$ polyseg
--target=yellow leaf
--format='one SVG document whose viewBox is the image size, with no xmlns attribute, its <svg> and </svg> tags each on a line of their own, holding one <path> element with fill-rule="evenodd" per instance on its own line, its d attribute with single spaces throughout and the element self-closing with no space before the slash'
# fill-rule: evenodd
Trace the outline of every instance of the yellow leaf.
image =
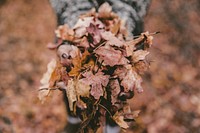
<svg viewBox="0 0 200 133">
<path fill-rule="evenodd" d="M 49 87 L 52 88 L 56 85 L 54 84 L 61 79 L 61 73 L 62 75 L 61 69 L 62 71 L 62 65 L 58 62 L 57 61 L 56 66 L 54 70 L 51 75 L 49 82 Z"/>
<path fill-rule="evenodd" d="M 80 74 L 82 67 L 82 65 L 87 58 L 87 57 L 90 53 L 86 50 L 82 55 L 82 57 L 80 54 L 73 59 L 72 62 L 74 66 L 70 72 L 69 71 L 69 76 L 78 76 Z"/>
</svg>

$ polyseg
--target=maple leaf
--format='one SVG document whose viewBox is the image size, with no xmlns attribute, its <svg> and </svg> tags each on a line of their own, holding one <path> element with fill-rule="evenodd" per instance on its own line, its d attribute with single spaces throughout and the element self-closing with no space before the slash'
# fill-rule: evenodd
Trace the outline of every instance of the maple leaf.
<svg viewBox="0 0 200 133">
<path fill-rule="evenodd" d="M 137 62 L 141 60 L 145 60 L 145 57 L 150 53 L 148 51 L 142 50 L 138 50 L 134 52 L 133 53 L 131 58 L 133 62 Z"/>
<path fill-rule="evenodd" d="M 116 37 L 115 37 L 114 33 L 113 35 L 110 31 L 104 31 L 106 32 L 101 32 L 101 35 L 103 39 L 107 40 L 107 44 L 111 45 L 112 46 L 122 47 L 124 43 L 124 42 L 120 40 Z"/>
<path fill-rule="evenodd" d="M 125 87 L 124 88 L 124 92 L 134 91 L 132 90 L 136 89 L 138 93 L 144 92 L 143 91 L 143 89 L 141 85 L 142 81 L 142 79 L 134 70 L 131 65 L 127 65 L 127 66 L 119 68 L 117 68 L 114 73 L 114 74 L 118 76 L 121 81 L 121 86 Z"/>
<path fill-rule="evenodd" d="M 129 69 L 125 76 L 125 78 L 124 76 L 121 82 L 121 84 L 124 88 L 125 93 L 126 92 L 133 91 L 133 90 L 135 87 L 135 83 L 137 79 L 136 78 L 136 74 L 137 76 L 136 72 L 135 72 L 131 69 Z"/>
<path fill-rule="evenodd" d="M 127 59 L 123 56 L 121 51 L 117 50 L 116 50 L 110 46 L 108 45 L 104 45 L 106 46 L 103 46 L 99 48 L 94 52 L 98 55 L 99 55 L 99 59 L 104 61 L 103 63 L 106 65 L 114 66 L 117 65 L 124 65 L 130 62 L 129 61 L 128 59 Z"/>
<path fill-rule="evenodd" d="M 57 37 L 62 39 L 63 40 L 73 41 L 74 37 L 74 31 L 73 30 L 69 28 L 67 24 L 59 26 L 57 30 L 55 30 L 55 33 Z"/>
<path fill-rule="evenodd" d="M 90 71 L 86 72 L 82 75 L 86 78 L 83 78 L 82 81 L 86 84 L 91 85 L 91 88 L 90 93 L 94 98 L 98 100 L 100 97 L 101 95 L 102 97 L 104 92 L 103 87 L 106 87 L 109 81 L 109 76 L 107 75 L 105 75 L 101 72 L 97 72 L 99 73 L 94 74 Z"/>
<path fill-rule="evenodd" d="M 124 116 L 123 116 L 118 112 L 116 112 L 113 117 L 113 120 L 122 128 L 127 129 L 129 126 L 128 125 L 124 120 Z"/>
</svg>

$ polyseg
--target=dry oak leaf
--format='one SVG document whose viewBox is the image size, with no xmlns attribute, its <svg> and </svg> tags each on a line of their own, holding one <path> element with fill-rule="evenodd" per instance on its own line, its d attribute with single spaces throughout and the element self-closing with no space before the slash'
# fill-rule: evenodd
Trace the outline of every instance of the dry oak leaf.
<svg viewBox="0 0 200 133">
<path fill-rule="evenodd" d="M 120 40 L 116 37 L 115 36 L 114 34 L 109 31 L 104 31 L 106 32 L 101 32 L 101 35 L 103 39 L 107 40 L 107 44 L 111 45 L 112 46 L 122 47 L 124 44 L 124 42 Z"/>
<path fill-rule="evenodd" d="M 91 85 L 91 88 L 90 93 L 94 98 L 98 100 L 102 95 L 103 97 L 104 92 L 103 87 L 106 87 L 109 81 L 109 76 L 107 75 L 105 75 L 101 72 L 97 72 L 99 73 L 94 74 L 90 71 L 86 72 L 82 75 L 86 78 L 83 78 L 82 81 L 86 84 Z"/>
<path fill-rule="evenodd" d="M 118 112 L 116 112 L 113 117 L 113 120 L 122 128 L 127 129 L 129 126 L 128 125 L 124 120 L 124 116 L 123 116 Z"/>
<path fill-rule="evenodd" d="M 142 50 L 138 50 L 132 53 L 132 57 L 131 58 L 134 63 L 140 61 L 141 60 L 145 60 L 145 57 L 150 53 L 148 51 Z"/>
<path fill-rule="evenodd" d="M 123 56 L 121 51 L 117 50 L 116 50 L 112 47 L 108 45 L 104 45 L 106 46 L 103 46 L 99 48 L 94 52 L 98 55 L 99 55 L 99 59 L 103 61 L 104 61 L 103 64 L 111 66 L 120 65 L 124 65 L 129 63 L 129 60 L 127 59 Z"/>
<path fill-rule="evenodd" d="M 62 39 L 63 40 L 73 41 L 74 37 L 74 31 L 73 30 L 69 28 L 67 24 L 59 26 L 57 30 L 55 30 L 55 33 L 57 37 Z"/>
</svg>

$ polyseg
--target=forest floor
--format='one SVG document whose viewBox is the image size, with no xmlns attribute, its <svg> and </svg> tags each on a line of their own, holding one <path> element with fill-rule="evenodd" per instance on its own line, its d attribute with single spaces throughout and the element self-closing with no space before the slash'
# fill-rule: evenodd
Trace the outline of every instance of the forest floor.
<svg viewBox="0 0 200 133">
<path fill-rule="evenodd" d="M 200 63 L 200 37 L 200 14 L 198 11 L 200 7 L 198 0 L 193 0 L 185 2 L 180 0 L 170 2 L 166 2 L 153 0 L 144 22 L 146 30 L 152 32 L 159 31 L 162 33 L 154 36 L 154 43 L 148 58 L 151 62 L 151 68 L 143 75 L 144 81 L 143 85 L 145 89 L 143 94 L 138 94 L 130 101 L 133 110 L 141 109 L 141 113 L 128 132 L 141 133 L 200 133 L 200 68 L 199 70 Z M 62 131 L 66 124 L 66 113 L 64 103 L 62 100 L 62 93 L 57 90 L 48 102 L 41 104 L 37 97 L 38 88 L 40 84 L 39 82 L 43 74 L 46 70 L 46 65 L 55 55 L 46 48 L 47 42 L 54 42 L 54 30 L 56 27 L 56 18 L 47 0 L 42 1 L 38 0 L 31 1 L 21 0 L 16 1 L 12 0 L 1 0 L 0 3 L 0 133 L 54 133 Z"/>
</svg>

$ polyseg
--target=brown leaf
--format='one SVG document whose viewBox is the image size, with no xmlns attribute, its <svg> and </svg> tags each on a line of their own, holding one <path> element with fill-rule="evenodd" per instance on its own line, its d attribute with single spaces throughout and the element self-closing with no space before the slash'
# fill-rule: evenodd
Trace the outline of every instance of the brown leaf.
<svg viewBox="0 0 200 133">
<path fill-rule="evenodd" d="M 78 46 L 84 47 L 85 48 L 89 48 L 90 47 L 87 37 L 84 36 L 81 40 L 79 44 L 78 42 Z"/>
<path fill-rule="evenodd" d="M 75 30 L 75 37 L 79 38 L 85 35 L 86 35 L 87 29 L 86 31 L 86 27 L 90 27 L 88 26 L 95 21 L 93 19 L 95 18 L 93 17 L 84 17 L 86 18 L 79 19 L 77 23 L 75 25 L 73 29 Z"/>
<path fill-rule="evenodd" d="M 138 117 L 140 112 L 142 112 L 140 110 L 136 110 L 132 112 L 133 116 L 133 118 L 137 118 Z"/>
<path fill-rule="evenodd" d="M 124 42 L 120 40 L 116 37 L 115 37 L 114 33 L 113 35 L 110 31 L 104 31 L 106 32 L 101 32 L 101 35 L 103 39 L 107 40 L 107 44 L 111 45 L 112 46 L 122 47 L 124 44 Z"/>
<path fill-rule="evenodd" d="M 127 42 L 123 45 L 125 45 L 126 52 L 126 56 L 130 56 L 132 55 L 134 50 L 138 48 L 139 49 L 147 49 L 144 47 L 151 47 L 149 46 L 153 43 L 152 42 L 153 37 L 149 35 L 149 32 L 144 32 L 146 33 L 141 33 L 141 35 L 137 38 L 133 40 L 131 40 Z"/>
<path fill-rule="evenodd" d="M 116 50 L 110 46 L 108 45 L 104 45 L 106 46 L 103 46 L 99 48 L 94 52 L 99 55 L 100 58 L 99 59 L 104 61 L 103 63 L 106 65 L 114 66 L 117 65 L 124 65 L 130 62 L 128 61 L 130 60 L 128 60 L 123 56 L 121 51 L 117 50 Z"/>
<path fill-rule="evenodd" d="M 124 92 L 134 91 L 132 90 L 136 89 L 139 93 L 144 91 L 143 90 L 143 89 L 141 85 L 142 81 L 142 79 L 134 70 L 131 65 L 127 65 L 126 67 L 117 68 L 114 73 L 114 74 L 118 76 L 121 81 L 121 86 L 125 87 L 124 88 Z"/>
<path fill-rule="evenodd" d="M 38 96 L 38 97 L 42 104 L 43 103 L 44 103 L 50 92 L 50 89 L 41 89 L 40 91 L 39 89 Z"/>
<path fill-rule="evenodd" d="M 84 83 L 92 86 L 90 92 L 92 96 L 96 99 L 99 99 L 101 95 L 102 97 L 104 92 L 103 87 L 106 87 L 108 83 L 109 79 L 109 76 L 107 75 L 103 75 L 103 73 L 101 72 L 96 73 L 95 75 L 90 71 L 87 72 L 82 75 L 86 78 L 83 78 L 82 80 Z"/>
<path fill-rule="evenodd" d="M 63 40 L 73 41 L 74 37 L 74 31 L 73 30 L 69 28 L 67 24 L 59 26 L 57 30 L 56 29 L 55 33 L 57 37 L 62 39 Z"/>
<path fill-rule="evenodd" d="M 78 54 L 78 57 L 77 55 L 74 59 L 73 57 L 72 63 L 74 67 L 72 69 L 69 73 L 69 76 L 78 76 L 80 73 L 85 60 L 87 59 L 88 55 L 90 55 L 90 53 L 86 50 L 82 55 Z"/>
<path fill-rule="evenodd" d="M 121 26 L 119 19 L 114 19 L 113 21 L 114 23 L 110 26 L 110 30 L 112 33 L 112 34 L 116 35 L 120 29 L 120 24 Z"/>
<path fill-rule="evenodd" d="M 55 59 L 53 59 L 48 63 L 47 68 L 47 72 L 45 73 L 40 81 L 41 85 L 39 89 L 50 88 L 50 82 L 49 84 L 51 77 L 51 76 L 54 71 L 56 67 L 56 63 L 57 64 Z"/>
<path fill-rule="evenodd" d="M 131 69 L 129 69 L 125 76 L 125 78 L 124 76 L 121 82 L 121 84 L 124 88 L 125 93 L 126 92 L 133 91 L 133 90 L 135 87 L 136 77 L 137 73 Z"/>
<path fill-rule="evenodd" d="M 87 32 L 91 35 L 93 39 L 93 43 L 94 45 L 98 44 L 101 40 L 101 38 L 100 29 L 95 25 L 91 23 L 89 27 L 86 28 Z"/>
<path fill-rule="evenodd" d="M 124 120 L 124 116 L 123 116 L 118 112 L 116 112 L 113 117 L 113 120 L 122 128 L 127 129 L 129 126 L 128 125 Z"/>
<path fill-rule="evenodd" d="M 58 62 L 57 61 L 56 66 L 54 70 L 51 75 L 49 82 L 49 87 L 51 88 L 55 87 L 57 81 L 58 83 L 59 79 L 60 81 L 62 77 L 62 68 L 63 68 L 61 64 Z"/>
<path fill-rule="evenodd" d="M 101 18 L 112 18 L 117 16 L 112 12 L 112 8 L 107 2 L 103 4 L 99 7 L 98 12 L 98 17 Z"/>
<path fill-rule="evenodd" d="M 76 86 L 76 91 L 78 98 L 80 96 L 85 97 L 89 97 L 90 86 L 87 84 L 81 79 L 77 81 Z"/>
<path fill-rule="evenodd" d="M 111 102 L 113 106 L 118 100 L 118 96 L 120 92 L 120 87 L 119 83 L 117 79 L 113 80 L 110 80 L 109 84 L 111 91 Z"/>
<path fill-rule="evenodd" d="M 145 60 L 145 57 L 150 53 L 148 51 L 142 50 L 138 50 L 134 52 L 133 53 L 131 58 L 134 63 L 140 61 L 141 60 Z"/>
<path fill-rule="evenodd" d="M 76 106 L 83 110 L 87 108 L 86 102 L 85 104 L 82 100 L 79 99 L 76 103 Z"/>
<path fill-rule="evenodd" d="M 77 98 L 75 86 L 76 84 L 73 79 L 71 79 L 68 81 L 67 90 L 66 91 L 69 104 L 70 111 L 73 111 L 74 107 L 74 102 L 78 101 L 77 100 Z"/>
</svg>

